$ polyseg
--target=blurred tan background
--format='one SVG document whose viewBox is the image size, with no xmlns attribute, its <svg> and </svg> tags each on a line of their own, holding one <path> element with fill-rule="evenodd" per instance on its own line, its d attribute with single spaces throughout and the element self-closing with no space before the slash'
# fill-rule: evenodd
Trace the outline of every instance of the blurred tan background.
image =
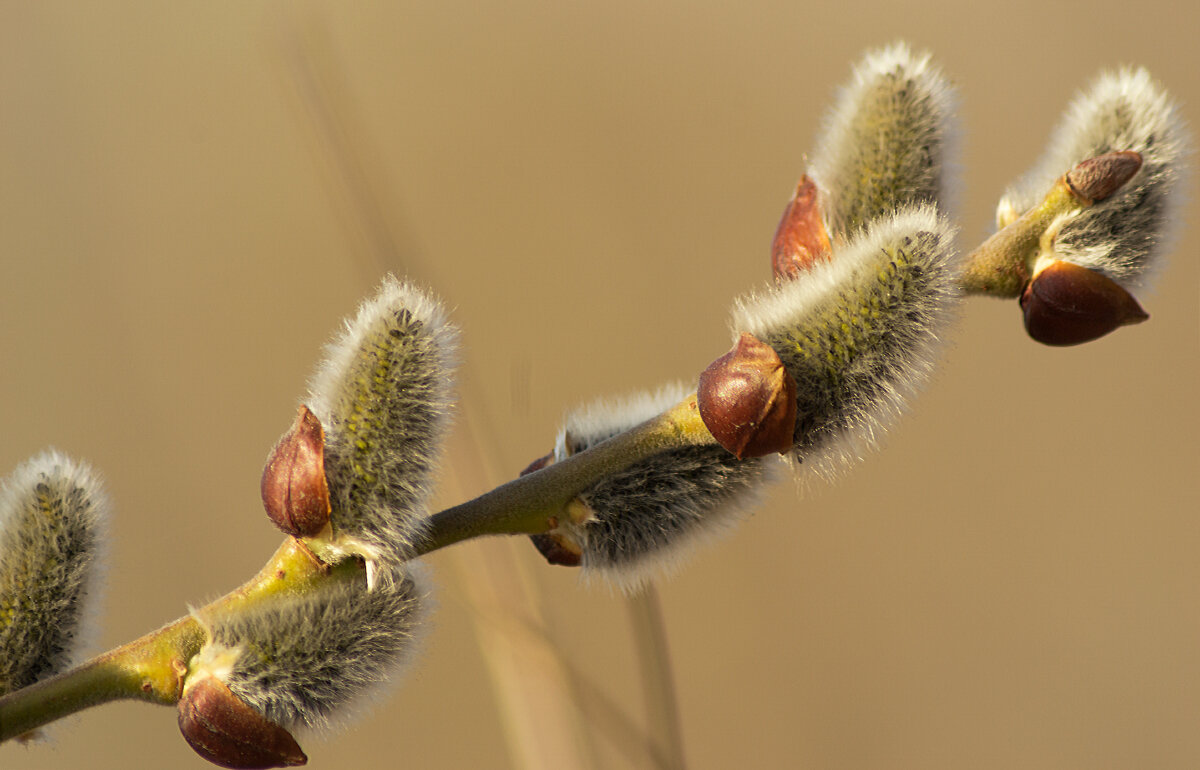
<svg viewBox="0 0 1200 770">
<path fill-rule="evenodd" d="M 768 278 L 768 243 L 831 97 L 863 50 L 901 38 L 932 52 L 961 89 L 965 183 L 959 207 L 964 247 L 984 237 L 1002 187 L 1034 161 L 1066 101 L 1105 66 L 1145 64 L 1200 121 L 1196 13 L 1167 0 L 1126 3 L 882 3 L 236 2 L 114 2 L 0 5 L 0 466 L 4 473 L 48 444 L 91 461 L 103 471 L 116 504 L 101 647 L 138 636 L 252 575 L 281 539 L 262 515 L 257 488 L 264 455 L 288 424 L 323 343 L 386 269 L 414 277 L 444 297 L 462 328 L 470 425 L 460 420 L 438 504 L 449 505 L 510 477 L 549 448 L 563 411 L 581 401 L 692 376 L 728 348 L 727 303 Z M 1016 302 L 971 301 L 936 378 L 879 452 L 834 486 L 803 495 L 786 483 L 731 538 L 704 550 L 660 589 L 690 768 L 1186 768 L 1200 766 L 1200 281 L 1200 218 L 1193 203 L 1156 291 L 1140 296 L 1152 320 L 1079 349 L 1046 349 L 1025 338 Z M 647 767 L 643 697 L 626 602 L 497 539 L 433 556 L 441 606 L 418 667 L 346 731 L 303 741 L 313 767 L 510 768 L 524 764 L 505 748 L 504 720 L 475 632 L 505 633 L 472 604 L 469 586 L 529 587 L 577 688 L 589 736 L 579 767 Z M 128 702 L 91 710 L 54 730 L 51 745 L 0 747 L 3 768 L 207 768 L 178 737 L 173 710 Z M 532 726 L 553 743 L 554 725 Z"/>
</svg>

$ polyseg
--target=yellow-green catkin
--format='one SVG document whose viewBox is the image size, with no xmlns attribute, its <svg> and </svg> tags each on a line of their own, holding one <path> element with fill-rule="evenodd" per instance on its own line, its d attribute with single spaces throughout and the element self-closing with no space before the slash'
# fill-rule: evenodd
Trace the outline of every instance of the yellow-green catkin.
<svg viewBox="0 0 1200 770">
<path fill-rule="evenodd" d="M 828 475 L 874 446 L 891 420 L 900 412 L 907 398 L 926 382 L 958 299 L 957 264 L 953 249 L 954 230 L 928 205 L 876 220 L 856 238 L 837 250 L 832 261 L 819 264 L 799 278 L 738 300 L 731 323 L 735 336 L 746 331 L 773 347 L 797 385 L 797 420 L 793 456 L 806 468 Z"/>
<path fill-rule="evenodd" d="M 0 491 L 0 696 L 58 673 L 75 663 L 87 636 L 98 587 L 97 573 L 109 504 L 96 475 L 86 466 L 50 450 L 19 466 Z"/>
<path fill-rule="evenodd" d="M 955 98 L 950 84 L 926 53 L 914 53 L 905 43 L 898 43 L 868 53 L 855 68 L 850 83 L 841 90 L 834 106 L 827 117 L 808 171 L 819 187 L 825 221 L 835 242 L 852 238 L 878 217 L 920 204 L 933 204 L 944 208 L 953 190 L 949 172 L 954 165 L 957 136 L 953 112 Z"/>
<path fill-rule="evenodd" d="M 308 594 L 282 597 L 270 603 L 234 615 L 198 618 L 209 634 L 205 646 L 191 662 L 189 676 L 217 675 L 237 697 L 283 728 L 320 728 L 348 722 L 384 684 L 395 681 L 402 667 L 412 659 L 419 645 L 430 601 L 422 568 L 412 564 L 397 568 L 391 579 L 369 589 L 361 577 L 324 583 Z"/>
<path fill-rule="evenodd" d="M 368 554 L 386 564 L 397 564 L 409 555 L 426 522 L 426 507 L 452 404 L 453 376 L 457 330 L 449 323 L 440 304 L 419 289 L 388 276 L 375 296 L 367 300 L 328 349 L 328 356 L 311 382 L 309 406 L 325 428 L 325 465 L 331 500 L 331 521 L 336 537 L 352 538 Z"/>
<path fill-rule="evenodd" d="M 610 475 L 579 493 L 578 500 L 588 515 L 586 521 L 563 521 L 559 531 L 580 548 L 584 578 L 596 577 L 624 590 L 633 591 L 649 580 L 675 571 L 696 547 L 731 530 L 758 501 L 780 464 L 777 456 L 739 460 L 719 445 L 677 447 L 657 453 Z M 663 412 L 683 399 L 690 389 L 680 384 L 664 386 L 654 393 L 641 393 L 619 399 L 599 401 L 568 414 L 555 445 L 555 460 L 560 460 L 582 451 Z"/>
</svg>

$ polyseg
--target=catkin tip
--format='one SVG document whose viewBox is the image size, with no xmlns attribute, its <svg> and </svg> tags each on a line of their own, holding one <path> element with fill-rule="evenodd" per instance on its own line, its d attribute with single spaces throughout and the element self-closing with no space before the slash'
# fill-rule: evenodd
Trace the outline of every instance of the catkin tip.
<svg viewBox="0 0 1200 770">
<path fill-rule="evenodd" d="M 953 87 L 927 53 L 914 53 L 907 44 L 897 43 L 868 53 L 854 69 L 850 83 L 841 90 L 819 136 L 809 173 L 823 193 L 823 210 L 834 241 L 850 239 L 880 216 L 917 205 L 933 204 L 946 209 L 957 187 L 952 175 L 957 166 L 957 124 L 954 117 L 955 99 Z"/>
<path fill-rule="evenodd" d="M 365 301 L 327 350 L 327 356 L 311 382 L 308 405 L 325 429 L 324 463 L 330 494 L 332 528 L 386 561 L 401 561 L 409 556 L 426 525 L 426 508 L 451 411 L 458 334 L 441 305 L 425 292 L 388 275 L 375 296 Z"/>
</svg>

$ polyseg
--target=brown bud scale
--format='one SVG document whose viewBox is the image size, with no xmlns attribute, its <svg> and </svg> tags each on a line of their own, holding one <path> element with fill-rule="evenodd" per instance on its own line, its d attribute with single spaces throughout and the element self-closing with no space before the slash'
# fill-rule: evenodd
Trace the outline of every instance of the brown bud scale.
<svg viewBox="0 0 1200 770">
<path fill-rule="evenodd" d="M 1055 261 L 1037 272 L 1022 294 L 1020 302 L 1027 331 L 1032 338 L 1047 345 L 1064 346 L 1083 343 L 1099 338 L 1121 326 L 1142 322 L 1149 317 L 1129 292 L 1106 276 L 1093 270 L 1064 261 Z"/>
<path fill-rule="evenodd" d="M 831 243 L 823 222 L 819 205 L 817 185 L 805 174 L 798 184 L 795 192 L 784 211 L 772 242 L 772 269 L 777 282 L 792 279 L 818 262 L 828 260 L 831 252 Z"/>
<path fill-rule="evenodd" d="M 331 508 L 329 491 L 324 466 L 324 432 L 319 420 L 306 406 L 302 406 L 292 427 L 278 442 L 267 461 L 261 481 L 261 493 L 264 506 L 270 519 L 285 533 L 299 537 L 310 537 L 320 532 L 329 521 Z"/>
<path fill-rule="evenodd" d="M 1066 174 L 1066 182 L 1077 195 L 1091 202 L 1101 201 L 1111 196 L 1135 175 L 1142 165 L 1142 156 L 1137 152 L 1128 150 L 1109 153 L 1082 161 Z"/>
<path fill-rule="evenodd" d="M 740 459 L 788 451 L 793 445 L 797 408 L 795 383 L 772 348 L 749 334 L 743 333 L 732 351 L 715 360 L 700 376 L 697 392 L 697 404 L 701 418 L 717 442 Z"/>
<path fill-rule="evenodd" d="M 223 682 L 212 676 L 207 676 L 188 686 L 178 704 L 178 721 L 181 732 L 191 747 L 203 758 L 222 767 L 244 769 L 290 767 L 306 765 L 307 757 L 290 733 L 281 726 L 270 721 L 239 698 Z"/>
<path fill-rule="evenodd" d="M 580 566 L 582 561 L 582 548 L 576 543 L 560 533 L 554 532 L 531 535 L 530 539 L 549 564 L 554 565 L 576 567 Z"/>
</svg>

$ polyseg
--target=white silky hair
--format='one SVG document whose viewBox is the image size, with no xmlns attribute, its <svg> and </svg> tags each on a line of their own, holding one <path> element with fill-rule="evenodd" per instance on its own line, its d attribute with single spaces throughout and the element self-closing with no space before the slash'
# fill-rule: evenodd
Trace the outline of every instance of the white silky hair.
<svg viewBox="0 0 1200 770">
<path fill-rule="evenodd" d="M 26 686 L 74 666 L 96 633 L 107 523 L 112 508 L 97 473 L 89 466 L 50 449 L 21 464 L 0 488 L 0 694 Z"/>
<path fill-rule="evenodd" d="M 935 203 L 945 212 L 957 194 L 959 131 L 955 117 L 956 97 L 952 86 L 927 53 L 914 53 L 907 44 L 900 42 L 867 53 L 855 68 L 850 82 L 839 91 L 833 107 L 824 120 L 808 172 L 820 189 L 823 214 L 834 241 L 849 239 L 876 218 L 913 205 Z"/>
<path fill-rule="evenodd" d="M 719 445 L 683 447 L 662 451 L 608 477 L 586 489 L 578 497 L 595 517 L 582 524 L 566 522 L 559 527 L 582 548 L 582 578 L 588 582 L 597 580 L 624 592 L 634 593 L 652 579 L 673 574 L 697 548 L 730 532 L 760 499 L 769 482 L 774 479 L 780 462 L 774 457 L 739 460 Z M 692 390 L 677 382 L 653 391 L 593 402 L 568 414 L 556 442 L 555 460 L 561 460 L 631 428 L 673 407 Z"/>
<path fill-rule="evenodd" d="M 730 325 L 735 339 L 745 331 L 773 347 L 797 385 L 797 439 L 791 457 L 805 470 L 829 479 L 878 445 L 886 429 L 901 413 L 906 403 L 927 381 L 953 318 L 958 299 L 958 261 L 953 248 L 955 229 L 929 205 L 906 209 L 872 223 L 867 230 L 797 278 L 736 300 Z"/>
<path fill-rule="evenodd" d="M 328 345 L 326 356 L 311 381 L 308 406 L 321 422 L 325 432 L 325 466 L 330 489 L 333 527 L 359 550 L 393 563 L 405 560 L 427 525 L 427 506 L 451 413 L 458 333 L 442 307 L 432 296 L 410 284 L 387 275 L 375 296 L 363 302 L 355 316 L 346 321 L 343 331 Z"/>
<path fill-rule="evenodd" d="M 194 661 L 189 676 L 217 675 L 238 697 L 272 721 L 289 729 L 327 730 L 345 727 L 395 684 L 420 651 L 432 605 L 429 582 L 422 564 L 409 562 L 391 578 L 370 589 L 359 580 L 323 584 L 307 594 L 279 598 L 263 606 L 228 615 L 199 619 L 209 635 L 205 645 Z"/>
<path fill-rule="evenodd" d="M 1095 270 L 1130 288 L 1144 284 L 1156 271 L 1160 257 L 1171 244 L 1184 197 L 1181 187 L 1190 144 L 1179 109 L 1165 89 L 1145 69 L 1126 69 L 1103 73 L 1073 98 L 1052 134 L 1047 147 L 1037 164 L 1006 191 L 998 207 L 998 217 L 1005 212 L 1019 215 L 1038 203 L 1057 179 L 1085 159 L 1115 151 L 1132 150 L 1142 154 L 1142 169 L 1111 197 L 1088 208 L 1063 226 L 1054 242 L 1054 257 Z"/>
</svg>

